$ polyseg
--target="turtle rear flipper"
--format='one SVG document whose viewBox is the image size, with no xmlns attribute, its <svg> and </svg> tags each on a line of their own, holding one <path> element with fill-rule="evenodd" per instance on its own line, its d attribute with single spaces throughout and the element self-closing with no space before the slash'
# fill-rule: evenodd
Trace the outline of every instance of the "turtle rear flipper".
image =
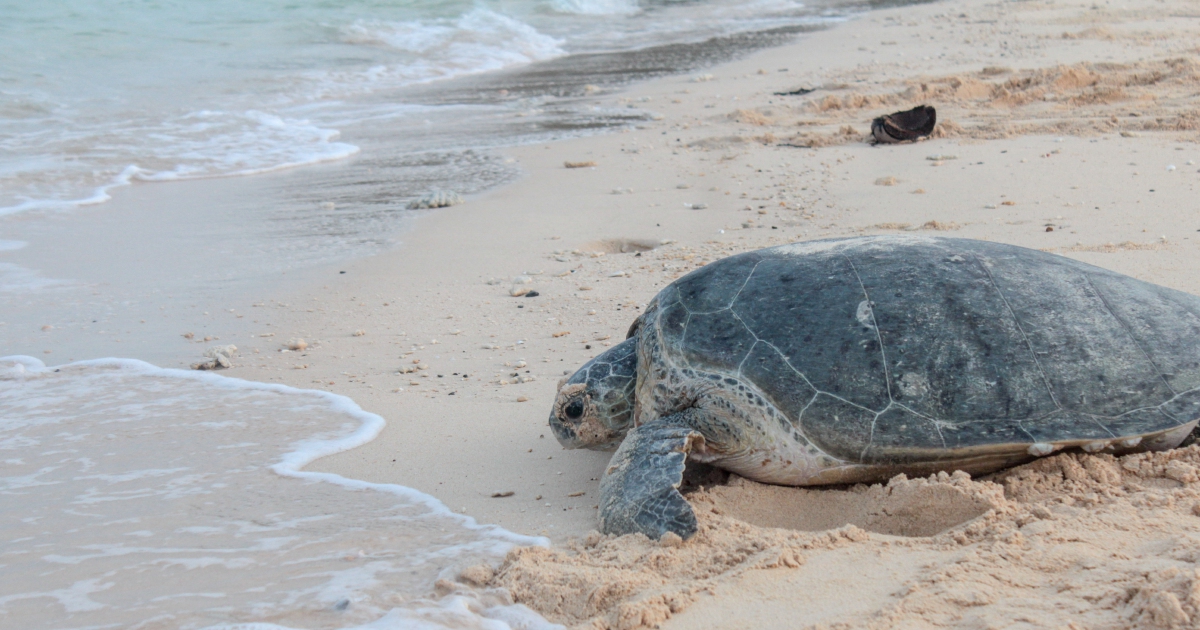
<svg viewBox="0 0 1200 630">
<path fill-rule="evenodd" d="M 704 441 L 702 435 L 684 423 L 684 414 L 675 414 L 638 427 L 630 431 L 613 457 L 600 484 L 600 511 L 601 531 L 607 534 L 621 535 L 638 532 L 656 540 L 669 531 L 686 540 L 697 531 L 697 522 L 692 508 L 679 492 L 687 456 L 698 441 Z"/>
</svg>

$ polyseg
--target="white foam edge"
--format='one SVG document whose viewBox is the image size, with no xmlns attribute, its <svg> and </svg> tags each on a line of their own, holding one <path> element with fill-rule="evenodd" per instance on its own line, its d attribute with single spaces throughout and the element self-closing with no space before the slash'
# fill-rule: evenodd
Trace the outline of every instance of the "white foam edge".
<svg viewBox="0 0 1200 630">
<path fill-rule="evenodd" d="M 109 190 L 130 184 L 133 177 L 143 170 L 133 165 L 129 165 L 109 183 L 96 187 L 90 196 L 82 198 L 69 200 L 51 199 L 31 199 L 12 206 L 0 207 L 0 216 L 4 216 L 33 210 L 64 209 L 104 203 L 112 199 Z"/>
<path fill-rule="evenodd" d="M 194 174 L 182 174 L 171 171 L 156 172 L 152 173 L 135 165 L 128 165 L 109 183 L 96 187 L 90 196 L 82 198 L 66 200 L 56 199 L 31 199 L 15 205 L 0 207 L 0 217 L 35 210 L 61 210 L 105 203 L 112 199 L 109 190 L 130 185 L 134 179 L 149 182 L 163 182 L 215 178 L 250 176 L 344 159 L 360 153 L 360 147 L 348 143 L 332 142 L 327 146 L 338 147 L 337 151 L 314 156 L 308 159 L 296 160 L 259 168 L 253 168 L 227 172 Z"/>
<path fill-rule="evenodd" d="M 139 374 L 188 380 L 227 389 L 246 389 L 296 395 L 314 396 L 327 402 L 330 409 L 358 419 L 362 424 L 352 434 L 333 440 L 306 440 L 296 444 L 296 450 L 284 454 L 280 461 L 270 466 L 271 470 L 281 476 L 320 481 L 358 490 L 372 490 L 391 494 L 426 507 L 434 513 L 454 520 L 464 527 L 499 539 L 510 545 L 549 546 L 550 542 L 546 537 L 520 535 L 493 524 L 480 524 L 473 517 L 452 511 L 436 497 L 399 484 L 378 483 L 348 478 L 337 474 L 300 470 L 305 466 L 322 457 L 350 450 L 368 443 L 378 436 L 387 423 L 381 416 L 365 411 L 349 397 L 320 390 L 294 388 L 286 385 L 259 382 L 224 376 L 210 372 L 163 368 L 135 359 L 107 358 L 79 361 L 48 368 L 40 359 L 24 355 L 0 356 L 0 363 L 16 363 L 31 372 L 48 372 L 69 367 L 118 367 Z M 496 548 L 497 554 L 507 550 Z"/>
<path fill-rule="evenodd" d="M 472 610 L 466 598 L 459 596 L 449 596 L 436 603 L 411 609 L 395 608 L 376 620 L 360 625 L 344 627 L 339 630 L 445 630 L 451 626 L 439 625 L 436 621 L 457 621 L 456 628 L 471 628 L 479 630 L 565 630 L 564 626 L 548 622 L 524 605 L 495 606 L 482 610 L 482 616 Z M 266 622 L 249 622 L 245 623 L 228 623 L 206 626 L 202 630 L 297 630 L 292 627 Z"/>
<path fill-rule="evenodd" d="M 360 147 L 348 143 L 334 142 L 329 143 L 328 147 L 338 147 L 339 150 L 305 159 L 282 163 L 263 167 L 216 173 L 182 174 L 175 171 L 161 171 L 150 174 L 140 168 L 134 176 L 137 180 L 149 182 L 162 182 L 217 178 L 249 176 L 344 159 L 360 152 Z"/>
</svg>

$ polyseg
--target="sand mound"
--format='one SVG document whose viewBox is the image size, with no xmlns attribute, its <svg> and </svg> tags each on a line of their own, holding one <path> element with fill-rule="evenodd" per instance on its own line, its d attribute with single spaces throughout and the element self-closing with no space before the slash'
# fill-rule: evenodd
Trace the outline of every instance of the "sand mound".
<svg viewBox="0 0 1200 630">
<path fill-rule="evenodd" d="M 787 144 L 811 147 L 836 145 L 862 140 L 839 130 L 847 123 L 861 123 L 879 115 L 921 104 L 935 105 L 939 111 L 939 122 L 933 137 L 993 139 L 1029 134 L 1060 134 L 1087 135 L 1162 131 L 1193 132 L 1200 128 L 1191 97 L 1200 86 L 1200 66 L 1189 58 L 1169 58 L 1135 63 L 1083 63 L 1017 71 L 1006 68 L 984 67 L 979 72 L 908 79 L 890 84 L 885 91 L 866 93 L 850 89 L 853 83 L 832 83 L 797 106 L 801 118 L 776 117 L 766 121 L 750 120 L 734 112 L 730 120 L 758 126 L 804 127 L 808 130 L 783 138 Z M 1192 133 L 1181 137 L 1195 139 Z"/>
<path fill-rule="evenodd" d="M 853 621 L 856 627 L 995 627 L 1017 623 L 1046 627 L 1200 628 L 1200 501 L 1200 446 L 1118 457 L 1077 453 L 1060 454 L 977 481 L 962 472 L 844 489 L 805 489 L 768 486 L 741 479 L 689 494 L 700 521 L 700 532 L 690 541 L 653 542 L 642 536 L 606 537 L 596 533 L 560 548 L 521 548 L 513 550 L 498 570 L 469 581 L 509 590 L 513 598 L 561 624 L 595 629 L 654 627 L 679 614 L 680 626 L 712 627 L 726 611 L 708 608 L 706 592 L 746 598 L 748 613 L 757 601 L 769 608 L 772 599 L 798 597 L 846 604 L 816 607 L 781 628 Z M 846 593 L 856 574 L 835 575 L 867 561 L 872 567 L 897 566 L 897 570 L 877 577 L 885 587 Z M 753 572 L 774 568 L 770 580 L 755 580 Z"/>
</svg>

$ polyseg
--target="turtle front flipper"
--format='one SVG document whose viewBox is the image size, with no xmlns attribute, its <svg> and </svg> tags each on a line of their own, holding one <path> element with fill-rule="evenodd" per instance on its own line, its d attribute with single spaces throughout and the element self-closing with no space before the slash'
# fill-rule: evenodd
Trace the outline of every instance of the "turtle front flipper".
<svg viewBox="0 0 1200 630">
<path fill-rule="evenodd" d="M 657 540 L 668 531 L 687 539 L 697 531 L 697 521 L 692 508 L 679 492 L 687 456 L 697 443 L 703 443 L 704 438 L 699 432 L 679 422 L 677 416 L 669 416 L 635 428 L 629 432 L 614 455 L 600 483 L 600 515 L 601 529 L 604 533 L 619 535 L 638 532 Z"/>
</svg>

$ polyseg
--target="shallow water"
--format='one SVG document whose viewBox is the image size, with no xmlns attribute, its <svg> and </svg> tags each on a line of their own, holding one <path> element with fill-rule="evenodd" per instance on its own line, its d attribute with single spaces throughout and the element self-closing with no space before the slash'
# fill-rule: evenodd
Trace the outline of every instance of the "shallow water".
<svg viewBox="0 0 1200 630">
<path fill-rule="evenodd" d="M 0 541 L 0 617 L 8 628 L 200 628 L 224 624 L 268 623 L 297 628 L 397 627 L 550 627 L 527 609 L 474 597 L 427 601 L 433 582 L 479 561 L 495 561 L 514 544 L 544 544 L 545 540 L 518 535 L 453 513 L 433 497 L 399 485 L 373 484 L 300 469 L 315 458 L 368 442 L 384 423 L 342 396 L 191 372 L 165 370 L 131 360 L 101 360 L 47 369 L 28 357 L 0 358 Z"/>
<path fill-rule="evenodd" d="M 101 3 L 73 0 L 45 3 L 0 0 L 0 205 L 0 214 L 104 202 L 111 188 L 138 180 L 151 181 L 248 174 L 349 157 L 360 148 L 338 138 L 349 125 L 368 122 L 411 128 L 418 136 L 428 121 L 453 116 L 455 131 L 468 130 L 509 107 L 494 104 L 450 112 L 404 99 L 401 90 L 414 85 L 495 71 L 585 52 L 612 52 L 812 22 L 817 12 L 794 0 L 701 0 L 690 2 L 615 0 L 408 0 L 402 3 L 373 0 L 124 0 Z M 417 141 L 409 149 L 430 149 Z"/>
</svg>

